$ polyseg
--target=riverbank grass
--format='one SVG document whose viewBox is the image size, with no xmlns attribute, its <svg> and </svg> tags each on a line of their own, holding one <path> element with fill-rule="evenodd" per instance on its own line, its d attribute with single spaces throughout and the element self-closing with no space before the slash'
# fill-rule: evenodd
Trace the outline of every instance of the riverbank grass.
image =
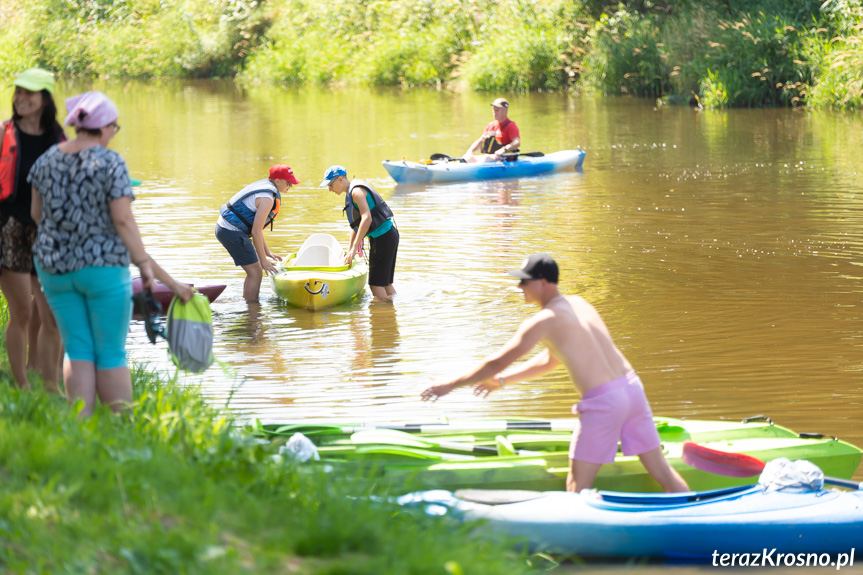
<svg viewBox="0 0 863 575">
<path fill-rule="evenodd" d="M 300 0 L 259 2 L 255 0 L 164 0 L 157 2 L 94 1 L 70 2 L 0 0 L 3 33 L 0 37 L 0 77 L 9 78 L 35 64 L 69 76 L 112 78 L 192 77 L 233 78 L 241 85 L 266 84 L 295 87 L 332 87 L 344 85 L 416 86 L 487 91 L 501 94 L 539 90 L 570 90 L 609 95 L 622 94 L 698 102 L 709 108 L 803 106 L 843 109 L 859 109 L 863 96 L 859 80 L 863 50 L 859 39 L 863 23 L 863 0 L 749 0 L 652 0 L 436 0 L 386 0 L 382 1 Z"/>
<path fill-rule="evenodd" d="M 117 416 L 101 405 L 92 417 L 81 422 L 62 397 L 44 392 L 37 380 L 31 393 L 14 388 L 5 355 L 5 342 L 0 343 L 0 457 L 0 571 L 11 573 L 217 574 L 258 573 L 394 574 L 517 574 L 528 570 L 524 558 L 496 544 L 473 538 L 466 527 L 430 518 L 363 498 L 364 477 L 343 477 L 279 460 L 271 446 L 240 430 L 235 421 L 209 407 L 196 389 L 163 383 L 159 376 L 139 366 L 133 370 L 134 404 L 126 415 Z"/>
</svg>

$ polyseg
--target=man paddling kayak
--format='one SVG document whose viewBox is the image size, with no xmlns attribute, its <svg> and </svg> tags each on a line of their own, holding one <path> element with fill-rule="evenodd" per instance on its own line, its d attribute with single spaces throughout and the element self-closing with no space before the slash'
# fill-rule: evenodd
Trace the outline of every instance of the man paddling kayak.
<svg viewBox="0 0 863 575">
<path fill-rule="evenodd" d="M 215 230 L 216 237 L 232 257 L 236 266 L 241 266 L 247 275 L 244 282 L 243 295 L 248 302 L 258 301 L 263 272 L 273 273 L 277 271 L 275 265 L 269 259 L 279 260 L 283 258 L 272 253 L 263 235 L 263 229 L 268 225 L 272 228 L 272 223 L 279 211 L 281 202 L 281 195 L 289 190 L 292 186 L 300 183 L 289 166 L 281 164 L 270 166 L 269 178 L 260 180 L 246 186 L 221 207 Z"/>
<path fill-rule="evenodd" d="M 471 146 L 463 156 L 464 160 L 469 163 L 500 161 L 503 154 L 516 152 L 520 145 L 520 137 L 518 128 L 512 120 L 508 118 L 508 111 L 509 105 L 507 100 L 503 98 L 497 98 L 491 105 L 493 109 L 494 120 L 487 125 L 483 133 Z M 480 154 L 474 155 L 477 150 Z"/>
<path fill-rule="evenodd" d="M 570 471 L 566 481 L 569 492 L 591 488 L 603 463 L 613 463 L 619 440 L 625 455 L 638 455 L 645 468 L 666 492 L 688 491 L 688 485 L 668 463 L 661 450 L 659 436 L 639 378 L 626 358 L 615 345 L 606 326 L 593 306 L 579 296 L 565 296 L 558 291 L 559 270 L 555 261 L 547 254 L 534 254 L 526 259 L 521 268 L 507 273 L 518 278 L 526 303 L 538 304 L 542 309 L 521 324 L 513 337 L 496 353 L 489 356 L 476 368 L 446 383 L 431 386 L 422 392 L 423 401 L 435 400 L 462 386 L 477 384 L 473 393 L 483 397 L 504 387 L 506 381 L 523 381 L 537 378 L 563 363 L 583 399 L 572 410 L 580 415 L 581 427 L 574 432 L 570 448 Z M 541 342 L 547 347 L 532 359 L 507 372 L 503 371 Z"/>
</svg>

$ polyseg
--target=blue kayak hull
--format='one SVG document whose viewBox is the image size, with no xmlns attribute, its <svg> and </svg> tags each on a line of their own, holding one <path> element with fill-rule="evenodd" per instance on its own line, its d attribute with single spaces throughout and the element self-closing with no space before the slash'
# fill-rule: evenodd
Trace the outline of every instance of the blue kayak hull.
<svg viewBox="0 0 863 575">
<path fill-rule="evenodd" d="M 508 162 L 467 163 L 451 162 L 424 164 L 406 160 L 394 161 L 383 161 L 383 166 L 394 180 L 399 183 L 417 183 L 480 180 L 529 176 L 556 171 L 581 167 L 586 153 L 582 150 L 565 150 L 538 157 L 519 156 L 517 160 Z"/>
<path fill-rule="evenodd" d="M 758 486 L 688 494 L 626 494 L 588 490 L 579 494 L 563 492 L 487 492 L 493 500 L 495 493 L 525 494 L 521 501 L 490 504 L 465 492 L 464 499 L 443 490 L 417 493 L 403 497 L 400 503 L 411 505 L 421 501 L 428 513 L 439 515 L 444 510 L 465 520 L 480 520 L 479 529 L 526 542 L 531 550 L 588 557 L 654 557 L 720 560 L 723 554 L 764 554 L 775 563 L 778 554 L 795 554 L 794 563 L 802 559 L 796 554 L 814 554 L 808 561 L 826 560 L 826 555 L 850 554 L 854 548 L 863 546 L 863 492 L 827 490 L 814 492 L 784 491 L 765 492 Z"/>
</svg>

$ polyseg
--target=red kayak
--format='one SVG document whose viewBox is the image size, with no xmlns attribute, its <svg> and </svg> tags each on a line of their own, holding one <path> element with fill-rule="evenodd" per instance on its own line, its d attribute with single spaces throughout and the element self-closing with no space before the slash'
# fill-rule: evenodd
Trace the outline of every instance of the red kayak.
<svg viewBox="0 0 863 575">
<path fill-rule="evenodd" d="M 156 280 L 152 289 L 153 296 L 160 304 L 164 313 L 167 309 L 173 297 L 173 292 L 164 284 Z M 197 286 L 193 286 L 197 292 L 201 293 L 206 296 L 211 303 L 223 292 L 226 287 L 223 283 L 218 285 Z M 140 276 L 132 279 L 133 294 L 138 293 L 142 291 L 142 281 Z"/>
</svg>

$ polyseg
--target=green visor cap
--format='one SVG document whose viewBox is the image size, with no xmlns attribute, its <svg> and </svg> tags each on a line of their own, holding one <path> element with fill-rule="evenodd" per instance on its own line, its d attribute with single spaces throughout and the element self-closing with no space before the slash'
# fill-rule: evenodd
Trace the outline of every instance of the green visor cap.
<svg viewBox="0 0 863 575">
<path fill-rule="evenodd" d="M 53 95 L 54 91 L 54 79 L 53 74 L 45 70 L 38 68 L 30 68 L 21 73 L 14 81 L 13 85 L 35 92 L 46 90 Z"/>
</svg>

